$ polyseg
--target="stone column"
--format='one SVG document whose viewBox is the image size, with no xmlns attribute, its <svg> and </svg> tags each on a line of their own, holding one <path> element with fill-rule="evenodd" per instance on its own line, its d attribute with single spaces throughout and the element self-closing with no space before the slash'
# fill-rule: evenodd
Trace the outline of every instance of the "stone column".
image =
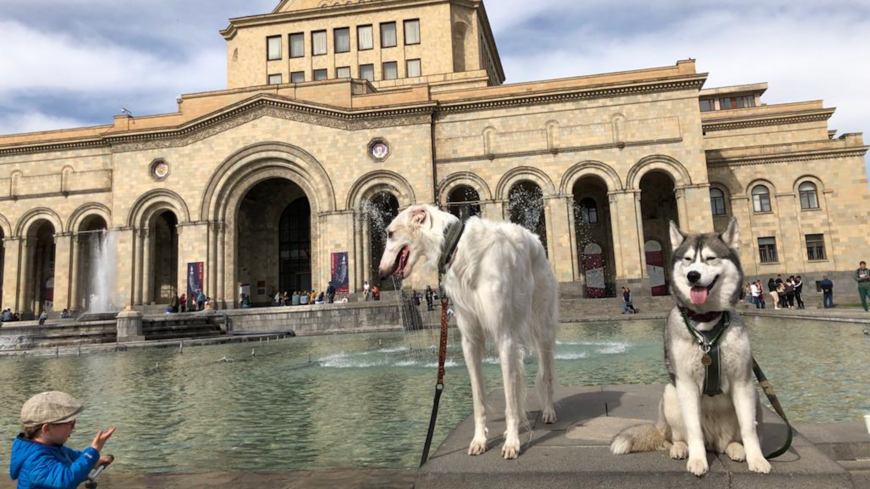
<svg viewBox="0 0 870 489">
<path fill-rule="evenodd" d="M 71 237 L 71 255 L 72 260 L 70 276 L 70 293 L 69 306 L 72 311 L 77 311 L 81 306 L 81 302 L 79 292 L 79 288 L 81 280 L 80 276 L 80 264 L 81 254 L 80 235 L 74 233 Z"/>
<path fill-rule="evenodd" d="M 575 255 L 571 244 L 572 234 L 571 229 L 573 222 L 573 209 L 566 202 L 566 198 L 562 196 L 545 197 L 545 212 L 547 223 L 547 238 L 549 259 L 558 282 L 569 282 L 576 280 L 575 269 Z"/>
<path fill-rule="evenodd" d="M 21 270 L 21 256 L 22 240 L 19 238 L 4 238 L 4 256 L 3 287 L 2 308 L 11 308 L 14 312 L 18 307 L 18 301 L 21 294 L 20 284 Z"/>
<path fill-rule="evenodd" d="M 369 281 L 370 285 L 373 281 L 373 277 L 370 277 L 372 268 L 371 265 L 371 226 L 370 219 L 367 212 L 363 213 L 364 219 L 362 225 L 362 245 L 363 255 L 362 259 L 363 267 L 363 275 L 362 273 L 363 280 Z"/>
<path fill-rule="evenodd" d="M 573 196 L 565 196 L 565 203 L 567 214 L 567 220 L 569 245 L 572 267 L 573 281 L 584 281 L 584 275 L 581 270 L 580 253 L 578 249 L 576 227 L 575 202 Z"/>
<path fill-rule="evenodd" d="M 686 207 L 686 191 L 685 187 L 677 187 L 674 191 L 678 216 L 678 222 L 681 229 L 685 232 L 692 232 L 688 216 L 688 210 Z"/>
<path fill-rule="evenodd" d="M 28 302 L 31 296 L 30 292 L 34 257 L 34 248 L 37 241 L 33 238 L 24 237 L 21 242 L 21 253 L 22 255 L 20 265 L 21 274 L 19 280 L 19 290 L 18 299 L 14 308 L 22 313 L 29 309 Z"/>
<path fill-rule="evenodd" d="M 753 277 L 758 275 L 758 258 L 755 246 L 755 238 L 753 233 L 751 199 L 746 196 L 731 196 L 731 205 L 732 215 L 738 220 L 741 264 L 746 276 Z"/>
<path fill-rule="evenodd" d="M 153 284 L 152 280 L 153 274 L 152 269 L 154 261 L 154 253 L 151 236 L 150 229 L 143 229 L 141 232 L 140 244 L 141 250 L 141 268 L 142 272 L 141 279 L 141 303 L 145 305 L 150 305 L 153 300 Z"/>
<path fill-rule="evenodd" d="M 217 267 L 216 280 L 217 280 L 219 304 L 220 309 L 225 309 L 229 306 L 227 304 L 233 302 L 226 297 L 226 280 L 225 276 L 226 272 L 225 265 L 225 247 L 226 233 L 224 224 L 220 223 L 218 228 L 217 239 Z"/>
<path fill-rule="evenodd" d="M 205 272 L 207 283 L 208 295 L 214 300 L 218 301 L 217 272 L 217 252 L 218 226 L 216 222 L 211 222 L 208 226 L 208 250 L 207 254 L 208 260 Z"/>
<path fill-rule="evenodd" d="M 640 190 L 626 190 L 611 193 L 611 211 L 614 242 L 614 255 L 617 269 L 616 282 L 617 289 L 625 284 L 639 295 L 649 295 L 650 289 L 645 267 L 644 242 L 640 204 Z"/>
<path fill-rule="evenodd" d="M 119 314 L 116 319 L 117 323 L 117 343 L 139 341 L 144 341 L 142 313 L 128 308 Z"/>
<path fill-rule="evenodd" d="M 141 231 L 135 229 L 133 232 L 134 261 L 133 266 L 133 288 L 131 296 L 131 305 L 135 306 L 139 306 L 143 304 L 143 272 L 142 268 L 143 262 L 143 249 Z"/>
<path fill-rule="evenodd" d="M 53 302 L 55 311 L 61 311 L 65 308 L 72 308 L 71 281 L 71 266 L 73 250 L 73 240 L 76 238 L 71 234 L 57 234 L 54 239 L 55 243 L 54 293 Z M 50 261 L 50 249 L 48 253 Z"/>
</svg>

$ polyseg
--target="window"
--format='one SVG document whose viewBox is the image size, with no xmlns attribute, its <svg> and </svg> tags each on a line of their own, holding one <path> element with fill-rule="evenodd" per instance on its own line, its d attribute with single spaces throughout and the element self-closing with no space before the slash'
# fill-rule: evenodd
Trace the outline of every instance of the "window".
<svg viewBox="0 0 870 489">
<path fill-rule="evenodd" d="M 825 246 L 823 234 L 813 234 L 809 235 L 806 235 L 807 256 L 809 261 L 818 260 L 826 260 Z"/>
<path fill-rule="evenodd" d="M 758 213 L 771 212 L 771 207 L 770 196 L 768 188 L 762 185 L 760 185 L 755 187 L 752 191 L 753 204 L 754 212 Z"/>
<path fill-rule="evenodd" d="M 305 56 L 304 39 L 304 33 L 298 33 L 296 34 L 292 34 L 289 36 L 290 42 L 290 58 L 301 58 Z"/>
<path fill-rule="evenodd" d="M 712 99 L 702 99 L 704 100 L 700 100 L 700 108 L 701 112 L 705 112 L 714 111 L 715 109 L 715 101 Z"/>
<path fill-rule="evenodd" d="M 366 26 L 358 26 L 358 50 L 369 50 L 373 49 L 373 28 L 370 24 Z"/>
<path fill-rule="evenodd" d="M 406 63 L 406 77 L 411 78 L 418 77 L 422 76 L 421 61 L 422 60 L 416 59 L 412 60 L 408 60 Z"/>
<path fill-rule="evenodd" d="M 408 20 L 404 22 L 404 29 L 405 45 L 413 45 L 420 44 L 420 24 L 419 20 Z"/>
<path fill-rule="evenodd" d="M 397 45 L 396 22 L 390 23 L 383 23 L 380 25 L 381 35 L 381 47 L 383 48 L 396 47 Z"/>
<path fill-rule="evenodd" d="M 335 53 L 343 53 L 351 51 L 350 40 L 350 32 L 349 28 L 343 28 L 334 30 L 335 41 Z"/>
<path fill-rule="evenodd" d="M 383 65 L 383 80 L 392 80 L 398 78 L 397 66 L 397 62 L 384 62 Z"/>
<path fill-rule="evenodd" d="M 589 224 L 595 224 L 599 222 L 597 208 L 597 204 L 595 200 L 590 198 L 587 198 L 580 201 L 580 208 L 581 218 L 582 222 Z"/>
<path fill-rule="evenodd" d="M 799 191 L 801 206 L 802 209 L 817 209 L 819 208 L 817 192 L 816 186 L 810 182 L 804 182 L 799 187 Z"/>
<path fill-rule="evenodd" d="M 351 78 L 351 71 L 350 67 L 341 67 L 336 69 L 336 77 L 339 78 Z"/>
<path fill-rule="evenodd" d="M 327 80 L 328 76 L 328 72 L 325 68 L 320 70 L 314 70 L 313 75 L 313 79 L 314 81 L 318 81 Z"/>
<path fill-rule="evenodd" d="M 712 210 L 713 216 L 726 215 L 726 210 L 724 193 L 721 189 L 710 189 L 711 206 Z"/>
<path fill-rule="evenodd" d="M 720 110 L 726 110 L 744 108 L 755 107 L 755 99 L 753 95 L 746 96 L 732 97 L 720 98 Z"/>
<path fill-rule="evenodd" d="M 280 60 L 282 55 L 281 53 L 282 40 L 281 36 L 272 36 L 267 38 L 267 61 Z"/>
<path fill-rule="evenodd" d="M 374 82 L 374 64 L 367 64 L 365 65 L 360 65 L 360 78 L 367 80 L 370 82 Z"/>
<path fill-rule="evenodd" d="M 268 80 L 268 84 L 272 85 L 281 84 L 282 82 L 282 75 L 280 74 L 275 74 L 273 75 L 269 75 Z"/>
<path fill-rule="evenodd" d="M 778 261 L 777 256 L 775 238 L 771 237 L 758 239 L 760 259 L 761 263 L 775 263 Z"/>
<path fill-rule="evenodd" d="M 293 83 L 303 83 L 305 80 L 305 74 L 302 70 L 298 72 L 292 72 L 290 75 L 290 82 Z"/>
<path fill-rule="evenodd" d="M 313 54 L 314 56 L 323 55 L 327 55 L 327 35 L 326 31 L 312 32 L 312 38 Z"/>
</svg>

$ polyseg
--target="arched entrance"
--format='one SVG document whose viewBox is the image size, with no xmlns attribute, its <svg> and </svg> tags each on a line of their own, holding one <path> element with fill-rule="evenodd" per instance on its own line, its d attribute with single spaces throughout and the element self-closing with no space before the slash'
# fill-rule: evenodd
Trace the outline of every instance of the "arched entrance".
<svg viewBox="0 0 870 489">
<path fill-rule="evenodd" d="M 29 249 L 26 257 L 27 281 L 27 287 L 25 291 L 25 309 L 23 313 L 27 316 L 32 315 L 37 316 L 44 311 L 53 311 L 55 259 L 56 248 L 54 238 L 56 231 L 54 225 L 47 220 L 39 220 L 29 227 L 26 245 Z"/>
<path fill-rule="evenodd" d="M 481 216 L 480 197 L 477 191 L 471 187 L 466 185 L 462 185 L 455 188 L 448 194 L 447 203 L 447 211 L 457 217 L 464 222 L 471 217 Z"/>
<path fill-rule="evenodd" d="M 152 265 L 149 280 L 151 301 L 158 304 L 169 304 L 171 299 L 177 294 L 178 274 L 178 218 L 174 212 L 169 210 L 165 210 L 155 215 L 152 219 L 149 228 L 152 246 L 150 252 Z"/>
<path fill-rule="evenodd" d="M 607 185 L 600 177 L 588 176 L 578 179 L 572 190 L 574 205 L 574 215 L 576 243 L 582 272 L 586 278 L 586 298 L 615 297 L 615 263 L 612 234 L 611 218 Z"/>
<path fill-rule="evenodd" d="M 395 285 L 391 279 L 381 280 L 378 268 L 383 254 L 386 247 L 387 235 L 386 229 L 392 221 L 399 213 L 399 203 L 397 197 L 390 192 L 380 191 L 372 196 L 365 205 L 369 222 L 370 238 L 370 260 L 371 268 L 368 272 L 372 278 L 372 284 L 377 286 L 382 290 L 395 290 Z"/>
<path fill-rule="evenodd" d="M 545 206 L 542 189 L 535 183 L 528 181 L 523 181 L 514 185 L 509 192 L 508 212 L 512 223 L 518 224 L 538 235 L 545 251 L 548 251 L 546 229 Z"/>
<path fill-rule="evenodd" d="M 77 276 L 71 279 L 77 282 L 73 288 L 77 297 L 72 297 L 73 309 L 77 310 L 81 309 L 96 312 L 106 312 L 94 310 L 94 303 L 105 304 L 111 302 L 109 297 L 104 297 L 112 290 L 106 282 L 109 270 L 103 269 L 108 266 L 114 267 L 115 263 L 107 259 L 106 251 L 108 246 L 106 231 L 108 226 L 104 218 L 98 215 L 92 215 L 85 218 L 81 224 L 76 237 L 78 244 L 77 248 L 79 255 L 78 259 L 79 267 Z"/>
<path fill-rule="evenodd" d="M 669 227 L 670 220 L 679 223 L 674 181 L 669 174 L 660 171 L 652 171 L 643 176 L 640 182 L 641 198 L 641 209 L 647 266 L 647 270 L 653 295 L 668 295 L 669 264 L 671 259 L 671 249 Z"/>
<path fill-rule="evenodd" d="M 241 201 L 236 222 L 238 241 L 236 256 L 238 282 L 250 297 L 252 306 L 271 306 L 274 302 L 274 297 L 278 292 L 311 291 L 312 287 L 311 204 L 304 190 L 294 182 L 283 178 L 271 178 L 258 183 L 247 191 Z"/>
</svg>

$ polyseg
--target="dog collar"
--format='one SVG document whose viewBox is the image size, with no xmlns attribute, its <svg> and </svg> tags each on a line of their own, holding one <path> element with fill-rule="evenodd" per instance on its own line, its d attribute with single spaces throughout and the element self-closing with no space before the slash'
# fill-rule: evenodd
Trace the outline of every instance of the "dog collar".
<svg viewBox="0 0 870 489">
<path fill-rule="evenodd" d="M 698 344 L 703 354 L 701 363 L 705 370 L 703 393 L 710 397 L 722 394 L 721 383 L 720 339 L 732 321 L 729 311 L 721 312 L 722 316 L 716 325 L 710 331 L 700 331 L 692 325 L 688 314 L 689 310 L 680 308 L 681 315 L 690 333 Z"/>
<path fill-rule="evenodd" d="M 687 308 L 681 308 L 681 310 L 688 318 L 697 323 L 703 323 L 710 322 L 718 316 L 724 312 L 720 311 L 716 311 L 704 313 L 697 313 Z"/>
<path fill-rule="evenodd" d="M 464 232 L 465 224 L 460 221 L 452 224 L 445 230 L 445 238 L 442 245 L 441 255 L 439 261 L 439 273 L 442 275 L 446 273 L 454 255 L 459 241 Z"/>
</svg>

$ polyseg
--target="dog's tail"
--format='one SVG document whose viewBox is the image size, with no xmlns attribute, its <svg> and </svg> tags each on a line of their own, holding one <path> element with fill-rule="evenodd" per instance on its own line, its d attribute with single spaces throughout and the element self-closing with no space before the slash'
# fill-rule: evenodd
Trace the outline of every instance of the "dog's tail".
<svg viewBox="0 0 870 489">
<path fill-rule="evenodd" d="M 617 455 L 640 452 L 646 452 L 663 450 L 667 447 L 668 441 L 664 433 L 652 424 L 646 424 L 627 428 L 620 432 L 613 440 L 611 444 L 611 452 Z"/>
</svg>

